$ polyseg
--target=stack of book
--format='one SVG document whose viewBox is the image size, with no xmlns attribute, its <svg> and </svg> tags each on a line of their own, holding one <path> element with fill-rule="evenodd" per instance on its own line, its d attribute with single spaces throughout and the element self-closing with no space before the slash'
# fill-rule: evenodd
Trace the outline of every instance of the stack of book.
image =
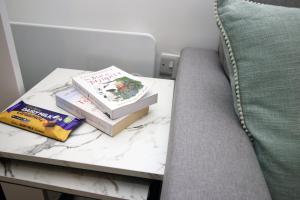
<svg viewBox="0 0 300 200">
<path fill-rule="evenodd" d="M 156 103 L 158 97 L 157 93 L 151 90 L 152 82 L 150 79 L 134 76 L 114 66 L 95 72 L 87 73 L 72 78 L 73 87 L 56 94 L 56 105 L 79 118 L 85 118 L 86 122 L 111 136 L 115 135 L 140 118 L 148 114 L 149 106 Z"/>
</svg>

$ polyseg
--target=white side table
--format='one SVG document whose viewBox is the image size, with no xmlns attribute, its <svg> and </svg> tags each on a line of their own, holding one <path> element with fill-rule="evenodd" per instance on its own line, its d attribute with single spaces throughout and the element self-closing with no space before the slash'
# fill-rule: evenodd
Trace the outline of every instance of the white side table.
<svg viewBox="0 0 300 200">
<path fill-rule="evenodd" d="M 103 174 L 113 174 L 116 179 L 121 178 L 123 180 L 124 175 L 132 177 L 123 184 L 117 188 L 130 188 L 130 185 L 137 181 L 139 186 L 143 188 L 143 196 L 138 193 L 142 199 L 148 194 L 149 182 L 140 183 L 141 178 L 159 180 L 163 180 L 168 144 L 174 84 L 174 80 L 153 79 L 154 82 L 153 89 L 158 92 L 158 103 L 150 107 L 149 114 L 136 122 L 113 138 L 85 123 L 75 130 L 67 141 L 63 143 L 26 131 L 13 127 L 4 124 L 0 124 L 0 157 L 12 159 L 12 171 L 16 171 L 17 176 L 7 173 L 0 173 L 0 181 L 10 182 L 45 189 L 54 187 L 52 190 L 75 194 L 78 189 L 74 186 L 71 193 L 62 189 L 68 187 L 69 183 L 73 182 L 77 184 L 83 179 L 85 184 L 91 184 L 87 177 L 95 176 L 99 171 Z M 71 78 L 76 75 L 83 73 L 83 71 L 58 68 L 20 98 L 27 103 L 62 113 L 67 113 L 55 105 L 55 93 L 71 86 Z M 129 193 L 117 194 L 96 192 L 97 199 L 114 195 L 125 196 Z M 35 177 L 36 170 L 46 170 L 38 174 L 46 174 L 35 184 Z M 63 180 L 56 179 L 50 184 L 45 184 L 54 177 L 61 177 Z M 74 180 L 73 179 L 80 171 L 85 174 Z M 64 182 L 66 176 L 70 178 L 70 182 Z M 21 174 L 31 174 L 31 177 L 25 177 Z M 92 181 L 101 183 L 102 177 L 98 180 Z M 91 191 L 80 191 L 85 194 Z M 24 162 L 22 161 L 29 161 L 35 163 Z M 29 172 L 24 173 L 26 168 Z M 93 188 L 98 191 L 102 189 Z M 59 185 L 55 189 L 54 185 Z M 132 199 L 136 199 L 134 194 Z M 52 165 L 58 165 L 54 168 Z M 82 170 L 76 171 L 76 168 Z"/>
</svg>

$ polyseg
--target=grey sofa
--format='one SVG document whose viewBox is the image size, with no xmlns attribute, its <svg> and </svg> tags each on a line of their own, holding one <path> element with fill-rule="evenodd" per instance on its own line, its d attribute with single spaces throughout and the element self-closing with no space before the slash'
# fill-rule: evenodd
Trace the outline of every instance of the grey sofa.
<svg viewBox="0 0 300 200">
<path fill-rule="evenodd" d="M 271 199 L 270 194 L 251 143 L 241 127 L 234 111 L 230 84 L 223 67 L 224 61 L 222 44 L 219 52 L 210 50 L 190 48 L 186 48 L 182 52 L 176 79 L 174 104 L 173 105 L 172 122 L 165 176 L 163 182 L 161 199 L 168 200 L 202 199 L 207 200 L 264 200 Z M 258 2 L 293 7 L 300 7 L 300 0 L 257 0 Z"/>
<path fill-rule="evenodd" d="M 172 117 L 171 137 L 169 141 L 169 145 L 166 169 L 166 173 L 164 178 L 161 199 L 167 200 L 202 199 L 238 200 L 247 199 L 271 199 L 270 195 L 261 171 L 253 148 L 251 143 L 241 127 L 237 118 L 234 112 L 230 84 L 224 72 L 219 60 L 218 52 L 210 50 L 187 48 L 182 51 L 176 80 L 174 106 Z"/>
</svg>

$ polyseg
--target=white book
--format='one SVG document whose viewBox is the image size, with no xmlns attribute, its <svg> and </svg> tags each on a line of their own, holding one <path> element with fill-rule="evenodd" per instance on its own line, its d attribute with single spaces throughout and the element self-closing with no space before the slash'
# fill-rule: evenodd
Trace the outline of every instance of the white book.
<svg viewBox="0 0 300 200">
<path fill-rule="evenodd" d="M 130 114 L 126 116 L 113 120 L 109 118 L 101 111 L 90 101 L 80 93 L 74 88 L 70 88 L 56 94 L 56 105 L 70 113 L 79 118 L 85 118 L 86 122 L 104 132 L 111 136 L 115 135 L 121 131 L 140 118 L 144 116 L 148 113 L 149 107 L 146 107 L 136 112 Z"/>
<path fill-rule="evenodd" d="M 105 69 L 95 72 L 84 74 L 77 76 L 72 79 L 74 87 L 93 102 L 98 108 L 106 114 L 112 119 L 116 119 L 123 116 L 141 109 L 142 108 L 147 106 L 147 103 L 143 101 L 138 101 L 147 93 L 153 82 L 149 79 L 143 79 L 143 78 L 134 76 L 114 66 L 112 66 Z"/>
</svg>

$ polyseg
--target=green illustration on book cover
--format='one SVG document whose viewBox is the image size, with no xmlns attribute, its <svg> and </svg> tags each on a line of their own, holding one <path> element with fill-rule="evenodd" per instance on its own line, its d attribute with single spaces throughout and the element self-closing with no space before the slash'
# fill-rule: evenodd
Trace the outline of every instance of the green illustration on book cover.
<svg viewBox="0 0 300 200">
<path fill-rule="evenodd" d="M 133 97 L 144 87 L 141 81 L 135 80 L 129 78 L 124 76 L 116 79 L 105 84 L 102 91 L 101 90 L 100 94 L 102 93 L 104 97 L 105 98 L 106 98 L 110 101 L 115 101 L 117 102 L 129 99 L 132 97 Z"/>
</svg>

